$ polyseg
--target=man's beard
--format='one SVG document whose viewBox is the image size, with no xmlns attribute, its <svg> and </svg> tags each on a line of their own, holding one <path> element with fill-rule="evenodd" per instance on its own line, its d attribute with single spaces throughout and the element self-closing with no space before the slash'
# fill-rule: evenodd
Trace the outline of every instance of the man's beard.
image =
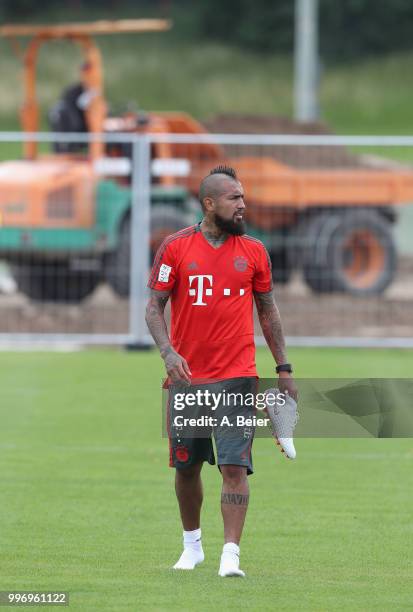
<svg viewBox="0 0 413 612">
<path fill-rule="evenodd" d="M 246 230 L 246 226 L 244 221 L 234 221 L 234 219 L 228 219 L 230 220 L 225 219 L 221 216 L 215 212 L 215 216 L 214 220 L 217 227 L 221 230 L 231 235 L 238 236 L 245 234 Z"/>
</svg>

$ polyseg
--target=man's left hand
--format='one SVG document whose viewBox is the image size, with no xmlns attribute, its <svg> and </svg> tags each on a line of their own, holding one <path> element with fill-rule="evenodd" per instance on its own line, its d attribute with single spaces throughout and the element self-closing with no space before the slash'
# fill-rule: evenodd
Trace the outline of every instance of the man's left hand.
<svg viewBox="0 0 413 612">
<path fill-rule="evenodd" d="M 291 396 L 297 403 L 298 399 L 298 389 L 293 378 L 291 374 L 287 372 L 280 372 L 278 376 L 279 376 L 278 387 L 281 393 L 287 394 Z"/>
</svg>

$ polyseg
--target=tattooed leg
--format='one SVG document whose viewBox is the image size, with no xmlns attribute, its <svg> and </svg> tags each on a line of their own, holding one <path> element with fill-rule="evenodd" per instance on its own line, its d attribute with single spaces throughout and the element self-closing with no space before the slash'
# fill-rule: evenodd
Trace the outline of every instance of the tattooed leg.
<svg viewBox="0 0 413 612">
<path fill-rule="evenodd" d="M 221 465 L 221 470 L 223 481 L 221 500 L 221 508 L 224 524 L 224 535 L 225 543 L 231 542 L 239 545 L 249 501 L 249 487 L 247 477 L 247 470 L 245 467 L 232 465 Z"/>
</svg>

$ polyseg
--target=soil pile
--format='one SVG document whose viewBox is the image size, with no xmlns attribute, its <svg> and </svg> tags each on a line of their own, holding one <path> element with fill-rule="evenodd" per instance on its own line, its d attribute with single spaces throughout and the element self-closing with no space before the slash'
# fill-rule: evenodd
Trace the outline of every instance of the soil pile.
<svg viewBox="0 0 413 612">
<path fill-rule="evenodd" d="M 318 168 L 371 168 L 360 157 L 349 152 L 344 146 L 288 146 L 284 145 L 276 146 L 248 145 L 249 146 L 232 145 L 225 147 L 228 156 L 269 156 L 293 167 L 305 169 Z M 333 134 L 326 124 L 319 122 L 301 123 L 285 117 L 267 116 L 221 114 L 204 122 L 204 126 L 211 133 L 231 134 L 300 135 L 329 135 Z"/>
</svg>

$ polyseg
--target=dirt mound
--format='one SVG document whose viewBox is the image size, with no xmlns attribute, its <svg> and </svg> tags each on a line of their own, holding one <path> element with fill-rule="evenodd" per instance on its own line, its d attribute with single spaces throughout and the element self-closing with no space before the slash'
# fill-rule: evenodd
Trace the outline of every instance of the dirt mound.
<svg viewBox="0 0 413 612">
<path fill-rule="evenodd" d="M 327 125 L 321 122 L 311 122 L 301 123 L 285 117 L 271 116 L 259 116 L 247 114 L 243 115 L 224 114 L 220 114 L 203 123 L 209 131 L 216 133 L 273 134 L 293 134 L 322 135 L 333 134 Z"/>
<path fill-rule="evenodd" d="M 270 156 L 293 167 L 306 169 L 315 168 L 370 168 L 358 156 L 351 153 L 344 147 L 340 146 L 256 146 L 225 146 L 228 156 Z M 301 123 L 285 117 L 267 116 L 220 114 L 204 122 L 206 129 L 212 133 L 238 134 L 313 135 L 332 135 L 332 131 L 323 122 L 313 122 Z"/>
</svg>

